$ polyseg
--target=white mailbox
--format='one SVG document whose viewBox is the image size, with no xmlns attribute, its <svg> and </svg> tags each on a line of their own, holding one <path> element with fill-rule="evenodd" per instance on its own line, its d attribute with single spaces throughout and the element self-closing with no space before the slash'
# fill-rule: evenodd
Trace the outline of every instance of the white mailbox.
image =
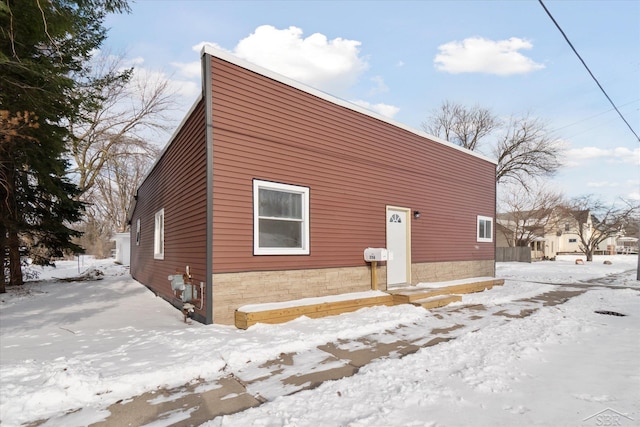
<svg viewBox="0 0 640 427">
<path fill-rule="evenodd" d="M 364 260 L 368 262 L 375 261 L 388 261 L 388 252 L 386 248 L 366 248 L 364 251 Z"/>
</svg>

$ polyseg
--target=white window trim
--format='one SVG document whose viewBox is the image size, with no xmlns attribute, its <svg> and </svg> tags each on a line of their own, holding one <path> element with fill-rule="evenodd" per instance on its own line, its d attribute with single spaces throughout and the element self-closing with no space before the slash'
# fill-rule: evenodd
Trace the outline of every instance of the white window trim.
<svg viewBox="0 0 640 427">
<path fill-rule="evenodd" d="M 254 179 L 253 182 L 253 199 L 254 211 L 253 215 L 254 233 L 254 255 L 308 255 L 310 252 L 310 245 L 309 206 L 309 187 L 292 185 Z M 303 225 L 302 248 L 283 248 L 279 247 L 273 248 L 268 248 L 260 247 L 259 242 L 259 201 L 258 203 L 259 191 L 261 188 L 300 194 L 302 195 L 302 217 Z"/>
<path fill-rule="evenodd" d="M 154 230 L 154 259 L 163 260 L 164 258 L 164 209 L 161 209 L 155 213 Z"/>
<path fill-rule="evenodd" d="M 136 239 L 136 246 L 138 246 L 140 245 L 141 235 L 141 224 L 140 219 L 139 217 L 136 221 Z"/>
<path fill-rule="evenodd" d="M 493 242 L 494 222 L 493 218 L 491 217 L 482 216 L 478 215 L 477 218 L 477 225 L 476 234 L 477 242 Z M 491 225 L 491 231 L 490 236 L 489 238 L 485 237 L 481 237 L 479 236 L 480 230 L 480 225 L 481 221 L 485 221 L 490 223 Z"/>
</svg>

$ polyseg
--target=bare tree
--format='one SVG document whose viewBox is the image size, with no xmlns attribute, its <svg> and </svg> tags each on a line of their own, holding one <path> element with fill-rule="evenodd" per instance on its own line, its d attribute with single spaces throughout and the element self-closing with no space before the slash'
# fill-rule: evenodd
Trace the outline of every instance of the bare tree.
<svg viewBox="0 0 640 427">
<path fill-rule="evenodd" d="M 106 54 L 100 54 L 93 58 L 92 75 L 86 78 L 82 89 L 92 96 L 81 97 L 90 101 L 80 105 L 82 113 L 79 119 L 69 122 L 69 128 L 74 137 L 68 146 L 73 166 L 70 172 L 81 191 L 79 199 L 87 204 L 84 222 L 80 227 L 85 234 L 78 242 L 93 254 L 100 257 L 109 256 L 111 244 L 110 240 L 114 232 L 125 231 L 127 227 L 126 220 L 129 202 L 148 167 L 159 152 L 157 145 L 149 141 L 164 136 L 173 123 L 168 114 L 175 105 L 175 95 L 170 89 L 168 80 L 160 75 L 149 75 L 137 73 L 133 69 L 124 67 L 124 59 Z"/>
<path fill-rule="evenodd" d="M 563 195 L 559 192 L 542 185 L 528 189 L 513 186 L 504 186 L 500 193 L 499 204 L 499 209 L 501 213 L 497 214 L 497 222 L 502 225 L 501 229 L 507 241 L 510 246 L 528 246 L 538 237 L 545 236 L 545 230 L 557 228 L 559 218 L 554 211 L 563 204 Z"/>
<path fill-rule="evenodd" d="M 111 225 L 113 230 L 117 232 L 123 232 L 127 230 L 127 221 L 131 200 L 136 190 L 160 151 L 156 146 L 137 141 L 132 143 L 138 148 L 143 147 L 144 149 L 126 156 L 113 156 L 103 169 L 100 177 L 96 182 L 95 190 L 93 196 L 96 200 L 94 204 L 101 212 L 101 216 Z M 126 146 L 121 148 L 126 150 Z"/>
<path fill-rule="evenodd" d="M 446 100 L 439 109 L 435 109 L 427 120 L 421 125 L 425 131 L 435 136 L 437 136 L 470 150 L 476 150 L 482 139 L 491 134 L 494 130 L 500 126 L 500 121 L 490 110 L 477 106 L 470 108 Z"/>
<path fill-rule="evenodd" d="M 109 257 L 111 246 L 111 239 L 114 232 L 126 232 L 128 228 L 127 220 L 131 202 L 136 190 L 158 154 L 160 150 L 154 145 L 134 140 L 129 140 L 118 145 L 114 150 L 120 152 L 126 152 L 127 156 L 116 153 L 108 159 L 95 181 L 94 186 L 85 193 L 84 197 L 89 204 L 83 229 L 84 235 L 79 242 L 91 253 L 99 257 Z"/>
<path fill-rule="evenodd" d="M 103 55 L 95 58 L 94 75 L 85 90 L 98 92 L 91 99 L 99 98 L 100 102 L 84 106 L 83 120 L 69 123 L 74 139 L 69 148 L 76 168 L 71 171 L 76 177 L 78 185 L 83 193 L 89 191 L 96 183 L 105 167 L 113 158 L 133 155 L 146 150 L 148 146 L 145 142 L 151 132 L 166 131 L 170 126 L 170 119 L 165 114 L 174 107 L 174 94 L 170 90 L 167 80 L 159 77 L 137 76 L 132 69 L 124 69 L 122 59 L 107 55 Z"/>
<path fill-rule="evenodd" d="M 541 120 L 529 116 L 515 117 L 503 122 L 489 110 L 478 106 L 469 108 L 446 100 L 439 109 L 435 110 L 422 126 L 425 131 L 468 149 L 480 152 L 485 151 L 497 160 L 496 182 L 501 183 L 517 182 L 526 188 L 538 178 L 553 175 L 561 165 L 558 158 L 562 150 L 558 142 L 552 138 L 549 131 Z"/>
<path fill-rule="evenodd" d="M 557 140 L 553 139 L 541 120 L 528 116 L 520 118 L 513 118 L 509 121 L 503 134 L 492 147 L 492 153 L 498 162 L 496 177 L 496 182 L 516 182 L 527 188 L 536 178 L 552 176 L 562 165 L 559 159 L 561 148 Z"/>
<path fill-rule="evenodd" d="M 594 253 L 600 243 L 604 242 L 607 238 L 617 236 L 631 223 L 637 218 L 640 207 L 637 203 L 623 200 L 618 204 L 607 205 L 590 195 L 579 197 L 571 200 L 564 208 L 564 213 L 566 217 L 570 217 L 576 222 L 577 232 L 580 242 L 580 249 L 585 254 L 587 261 L 592 261 Z"/>
</svg>

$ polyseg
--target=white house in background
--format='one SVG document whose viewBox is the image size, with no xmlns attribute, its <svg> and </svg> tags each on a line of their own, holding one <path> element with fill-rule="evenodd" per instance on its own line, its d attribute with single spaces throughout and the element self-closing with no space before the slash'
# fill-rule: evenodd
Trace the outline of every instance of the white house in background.
<svg viewBox="0 0 640 427">
<path fill-rule="evenodd" d="M 630 237 L 620 237 L 616 239 L 616 254 L 638 254 L 639 252 L 638 237 Z"/>
<path fill-rule="evenodd" d="M 572 215 L 563 215 L 561 210 L 554 210 L 551 218 L 539 218 L 529 224 L 520 224 L 519 227 L 526 229 L 525 233 L 520 230 L 521 234 L 525 234 L 530 243 L 532 260 L 552 259 L 559 254 L 582 253 L 579 232 L 581 222 L 587 233 L 594 231 L 594 218 L 588 210 L 576 212 Z M 516 225 L 511 214 L 498 214 L 498 232 L 504 235 L 496 241 L 498 247 L 513 245 L 516 238 Z M 613 254 L 631 250 L 625 249 L 621 243 L 620 239 L 629 239 L 618 236 L 612 236 L 601 242 L 593 253 L 598 254 Z M 626 242 L 626 246 L 633 246 L 633 239 L 636 243 L 635 248 L 637 254 L 637 239 L 631 238 Z"/>
<path fill-rule="evenodd" d="M 130 266 L 130 232 L 124 233 L 116 233 L 113 240 L 116 242 L 116 246 L 115 261 L 118 263 L 126 266 Z"/>
</svg>

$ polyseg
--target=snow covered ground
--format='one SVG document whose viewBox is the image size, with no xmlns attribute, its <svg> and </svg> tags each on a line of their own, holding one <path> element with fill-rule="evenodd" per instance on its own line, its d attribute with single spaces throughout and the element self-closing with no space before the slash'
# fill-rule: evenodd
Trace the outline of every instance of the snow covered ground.
<svg viewBox="0 0 640 427">
<path fill-rule="evenodd" d="M 636 281 L 637 256 L 597 256 L 592 264 L 576 265 L 571 255 L 554 262 L 497 264 L 497 276 L 508 279 L 503 287 L 463 297 L 463 302 L 430 311 L 411 306 L 376 307 L 316 320 L 303 318 L 281 325 L 256 325 L 244 331 L 229 326 L 185 324 L 180 313 L 130 277 L 126 269 L 109 261 L 84 261 L 80 271 L 92 265 L 106 273 L 103 281 L 61 282 L 54 279 L 79 275 L 77 262 L 59 263 L 58 268 L 43 270 L 40 280 L 0 296 L 0 426 L 15 426 L 46 419 L 46 426 L 88 425 L 107 418 L 110 403 L 163 387 L 179 386 L 195 379 L 213 381 L 232 372 L 242 377 L 285 352 L 301 355 L 289 369 L 313 368 L 310 350 L 328 342 L 341 343 L 353 350 L 363 336 L 382 341 L 400 336 L 413 342 L 430 339 L 434 329 L 451 330 L 452 340 L 420 350 L 402 358 L 382 358 L 362 367 L 356 375 L 287 396 L 274 390 L 267 403 L 255 408 L 209 421 L 206 426 L 399 426 L 640 425 L 640 282 Z M 530 298 L 554 291 L 586 291 L 558 305 L 545 305 Z M 594 311 L 618 312 L 627 316 L 600 315 Z M 170 425 L 176 419 L 168 419 L 152 425 Z M 68 411 L 76 411 L 74 418 L 62 417 Z M 483 315 L 473 314 L 481 306 Z"/>
</svg>

